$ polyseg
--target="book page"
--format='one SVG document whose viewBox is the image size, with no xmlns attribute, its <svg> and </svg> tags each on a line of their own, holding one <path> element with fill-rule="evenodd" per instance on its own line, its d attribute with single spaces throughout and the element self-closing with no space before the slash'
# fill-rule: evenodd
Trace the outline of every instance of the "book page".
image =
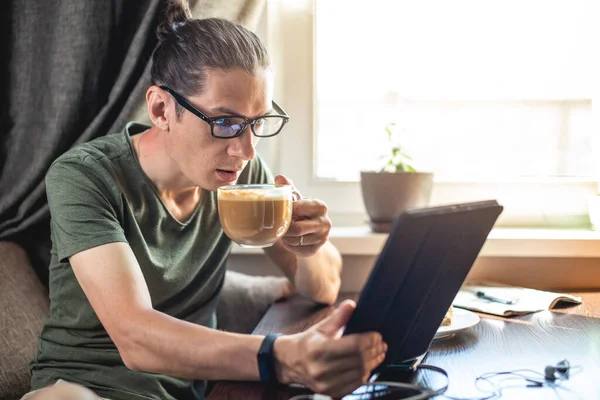
<svg viewBox="0 0 600 400">
<path fill-rule="evenodd" d="M 455 298 L 453 305 L 460 308 L 501 316 L 521 315 L 550 309 L 556 306 L 559 301 L 564 301 L 579 305 L 582 301 L 581 298 L 567 294 L 543 291 L 532 289 L 516 287 L 498 286 L 464 285 Z M 513 304 L 508 304 L 501 301 L 513 302 Z"/>
</svg>

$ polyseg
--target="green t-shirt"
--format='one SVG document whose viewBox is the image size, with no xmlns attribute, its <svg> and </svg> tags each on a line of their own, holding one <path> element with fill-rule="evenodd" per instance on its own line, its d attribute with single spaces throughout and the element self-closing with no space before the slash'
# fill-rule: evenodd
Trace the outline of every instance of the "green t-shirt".
<svg viewBox="0 0 600 400">
<path fill-rule="evenodd" d="M 203 192 L 199 205 L 185 224 L 174 219 L 161 201 L 154 187 L 139 165 L 129 136 L 147 130 L 147 126 L 130 122 L 122 133 L 111 134 L 76 147 L 58 158 L 51 166 L 46 176 L 47 195 L 51 214 L 52 244 L 49 287 L 51 306 L 38 341 L 38 351 L 31 364 L 33 389 L 50 385 L 61 379 L 89 387 L 102 397 L 113 399 L 203 399 L 205 382 L 129 370 L 125 367 L 116 347 L 97 317 L 74 275 L 68 258 L 81 251 L 111 242 L 126 242 L 132 248 L 145 278 L 154 308 L 176 318 L 210 327 L 216 328 L 215 306 L 224 278 L 226 260 L 232 243 L 223 233 L 217 211 L 216 192 Z M 249 162 L 239 179 L 238 183 L 264 183 L 273 181 L 271 173 L 259 158 Z"/>
</svg>

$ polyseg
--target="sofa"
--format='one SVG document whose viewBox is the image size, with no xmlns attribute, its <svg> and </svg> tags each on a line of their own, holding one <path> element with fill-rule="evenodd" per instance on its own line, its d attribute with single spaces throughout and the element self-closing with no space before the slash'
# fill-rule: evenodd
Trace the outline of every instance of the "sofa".
<svg viewBox="0 0 600 400">
<path fill-rule="evenodd" d="M 29 390 L 30 382 L 29 363 L 36 350 L 38 337 L 44 318 L 49 308 L 48 290 L 35 273 L 23 248 L 14 242 L 0 241 L 0 400 L 13 400 L 18 399 Z M 250 276 L 228 270 L 217 310 L 219 329 L 242 333 L 250 333 L 271 304 L 279 299 L 288 296 L 292 291 L 292 287 L 287 278 Z"/>
</svg>

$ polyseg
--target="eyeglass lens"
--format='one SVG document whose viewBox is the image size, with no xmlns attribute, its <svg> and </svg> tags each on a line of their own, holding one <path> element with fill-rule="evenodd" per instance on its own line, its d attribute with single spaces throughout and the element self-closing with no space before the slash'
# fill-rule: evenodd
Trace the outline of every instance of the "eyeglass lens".
<svg viewBox="0 0 600 400">
<path fill-rule="evenodd" d="M 237 117 L 223 117 L 213 121 L 213 135 L 220 137 L 231 137 L 236 135 L 240 130 L 244 128 L 246 122 L 243 118 Z M 254 120 L 251 127 L 256 136 L 271 136 L 279 132 L 284 123 L 284 118 L 276 116 L 271 117 L 267 116 L 265 117 Z"/>
</svg>

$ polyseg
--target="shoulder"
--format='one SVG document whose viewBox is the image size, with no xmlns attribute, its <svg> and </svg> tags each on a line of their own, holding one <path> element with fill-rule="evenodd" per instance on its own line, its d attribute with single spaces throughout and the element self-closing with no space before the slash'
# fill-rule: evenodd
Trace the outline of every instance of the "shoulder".
<svg viewBox="0 0 600 400">
<path fill-rule="evenodd" d="M 46 189 L 48 196 L 60 191 L 62 192 L 75 191 L 74 195 L 83 190 L 101 192 L 106 194 L 115 192 L 116 187 L 115 183 L 117 171 L 122 158 L 127 156 L 128 146 L 120 134 L 111 134 L 74 147 L 59 157 L 52 163 L 45 176 Z"/>
<path fill-rule="evenodd" d="M 76 146 L 72 148 L 60 156 L 53 162 L 48 170 L 47 175 L 56 170 L 77 171 L 84 173 L 90 170 L 105 169 L 109 169 L 122 157 L 128 156 L 129 146 L 122 133 L 110 134 Z"/>
<path fill-rule="evenodd" d="M 63 162 L 78 162 L 82 163 L 93 160 L 99 161 L 106 159 L 115 159 L 127 155 L 130 150 L 129 143 L 122 132 L 105 135 L 88 142 L 76 145 L 56 159 L 53 164 Z"/>
</svg>

